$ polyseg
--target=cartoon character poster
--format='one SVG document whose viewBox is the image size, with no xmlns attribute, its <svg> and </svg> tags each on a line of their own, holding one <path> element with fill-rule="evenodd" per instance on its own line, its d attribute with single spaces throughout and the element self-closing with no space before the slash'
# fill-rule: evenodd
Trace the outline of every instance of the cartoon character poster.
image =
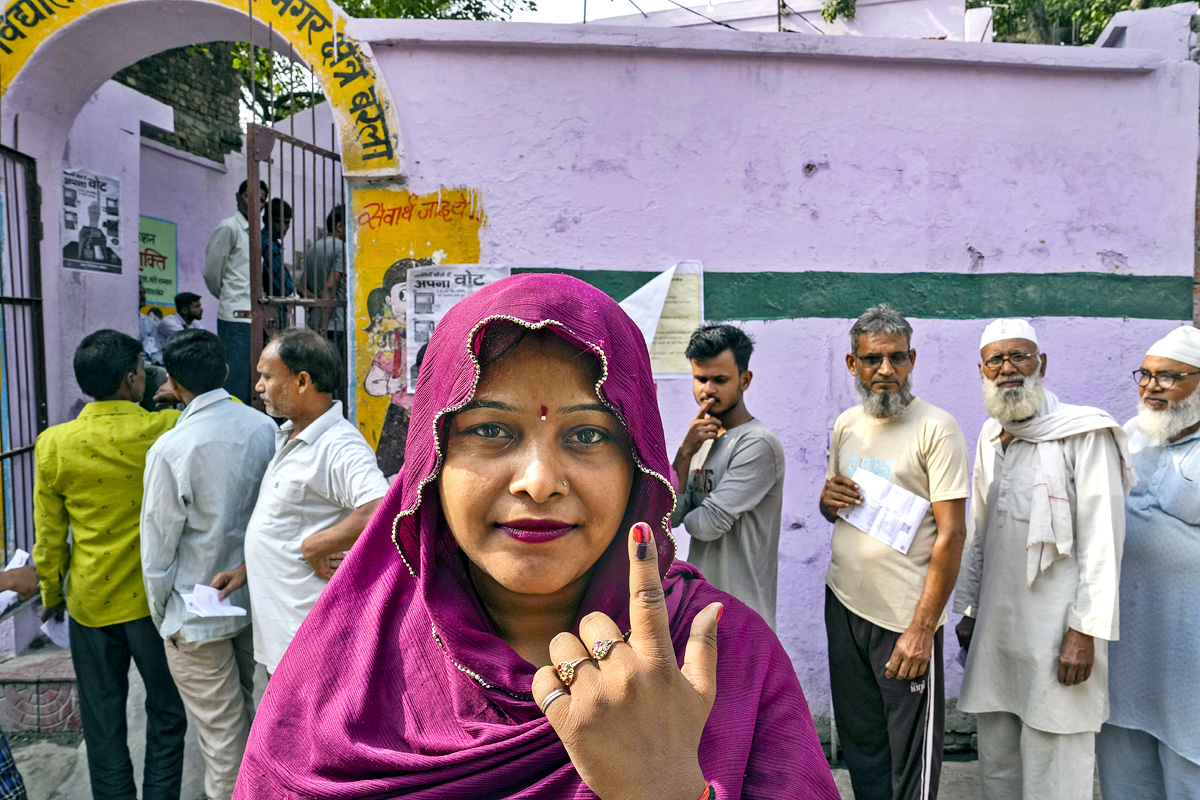
<svg viewBox="0 0 1200 800">
<path fill-rule="evenodd" d="M 413 382 L 406 367 L 410 359 L 406 343 L 407 281 L 409 269 L 445 263 L 478 264 L 480 249 L 480 230 L 486 222 L 477 191 L 466 189 L 444 189 L 424 196 L 392 188 L 363 188 L 353 191 L 350 218 L 352 222 L 355 326 L 355 422 L 367 441 L 375 447 L 381 469 L 390 477 L 397 473 L 403 460 Z"/>
</svg>

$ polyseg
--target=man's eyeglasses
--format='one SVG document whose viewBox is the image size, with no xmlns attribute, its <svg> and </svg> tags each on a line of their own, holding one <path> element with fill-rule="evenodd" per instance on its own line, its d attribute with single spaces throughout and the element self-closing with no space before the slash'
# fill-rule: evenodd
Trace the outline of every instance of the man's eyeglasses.
<svg viewBox="0 0 1200 800">
<path fill-rule="evenodd" d="M 886 358 L 893 368 L 903 368 L 909 365 L 910 361 L 910 354 L 906 351 L 899 351 L 889 354 L 870 354 L 862 356 L 854 356 L 860 361 L 869 369 L 878 369 Z"/>
<path fill-rule="evenodd" d="M 1147 387 L 1152 379 L 1163 389 L 1170 389 L 1178 379 L 1189 376 L 1200 374 L 1200 371 L 1196 371 L 1180 373 L 1167 371 L 1152 373 L 1144 369 L 1138 369 L 1132 373 L 1139 387 Z"/>
<path fill-rule="evenodd" d="M 988 369 L 994 372 L 1000 370 L 1006 360 L 1018 368 L 1032 359 L 1036 358 L 1037 353 L 1027 353 L 1019 351 L 1015 351 L 1007 354 L 996 354 L 987 359 L 983 363 Z"/>
</svg>

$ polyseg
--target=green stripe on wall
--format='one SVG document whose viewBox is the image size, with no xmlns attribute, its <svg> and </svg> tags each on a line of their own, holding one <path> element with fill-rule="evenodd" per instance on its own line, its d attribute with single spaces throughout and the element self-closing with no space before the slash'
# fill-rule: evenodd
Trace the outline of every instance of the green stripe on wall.
<svg viewBox="0 0 1200 800">
<path fill-rule="evenodd" d="M 855 318 L 874 303 L 889 302 L 909 316 L 921 318 L 965 319 L 1064 316 L 1188 320 L 1192 318 L 1192 278 L 1184 276 L 1134 276 L 1103 273 L 1034 274 L 1008 273 L 982 275 L 923 273 L 787 272 L 728 273 L 708 272 L 704 274 L 706 318 L 717 320 L 768 320 L 802 318 Z M 513 272 L 558 272 L 581 278 L 620 301 L 646 283 L 653 273 L 605 270 L 539 270 L 517 269 Z"/>
</svg>

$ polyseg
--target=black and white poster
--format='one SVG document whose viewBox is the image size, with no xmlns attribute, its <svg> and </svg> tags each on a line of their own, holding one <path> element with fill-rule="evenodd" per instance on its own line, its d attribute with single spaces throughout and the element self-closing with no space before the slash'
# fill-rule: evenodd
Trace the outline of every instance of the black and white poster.
<svg viewBox="0 0 1200 800">
<path fill-rule="evenodd" d="M 62 232 L 63 254 L 63 266 L 67 268 L 116 273 L 122 272 L 120 228 L 121 204 L 120 182 L 115 179 L 81 171 L 64 171 Z"/>
</svg>

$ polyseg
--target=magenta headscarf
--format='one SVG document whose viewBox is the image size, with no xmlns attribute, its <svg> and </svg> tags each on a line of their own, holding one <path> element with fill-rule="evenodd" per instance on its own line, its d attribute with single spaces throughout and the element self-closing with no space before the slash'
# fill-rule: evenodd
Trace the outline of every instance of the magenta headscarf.
<svg viewBox="0 0 1200 800">
<path fill-rule="evenodd" d="M 365 531 L 305 621 L 268 686 L 252 730 L 234 797 L 243 800 L 270 798 L 571 798 L 595 798 L 573 767 L 560 740 L 531 697 L 534 668 L 497 636 L 470 583 L 461 552 L 442 518 L 437 485 L 446 416 L 471 400 L 479 377 L 477 358 L 485 330 L 493 323 L 549 329 L 598 359 L 601 369 L 598 397 L 626 425 L 636 466 L 628 518 L 651 523 L 655 533 L 676 652 L 681 662 L 693 616 L 712 601 L 726 603 L 718 638 L 718 692 L 700 745 L 700 766 L 720 798 L 839 798 L 792 665 L 770 628 L 749 608 L 707 584 L 693 567 L 677 560 L 668 522 L 675 498 L 667 478 L 668 461 L 646 346 L 638 328 L 610 297 L 576 278 L 531 273 L 499 281 L 460 301 L 440 322 L 428 346 L 417 384 L 403 469 Z M 623 537 L 619 534 L 595 567 L 579 615 L 599 609 L 628 628 L 628 559 Z"/>
</svg>

